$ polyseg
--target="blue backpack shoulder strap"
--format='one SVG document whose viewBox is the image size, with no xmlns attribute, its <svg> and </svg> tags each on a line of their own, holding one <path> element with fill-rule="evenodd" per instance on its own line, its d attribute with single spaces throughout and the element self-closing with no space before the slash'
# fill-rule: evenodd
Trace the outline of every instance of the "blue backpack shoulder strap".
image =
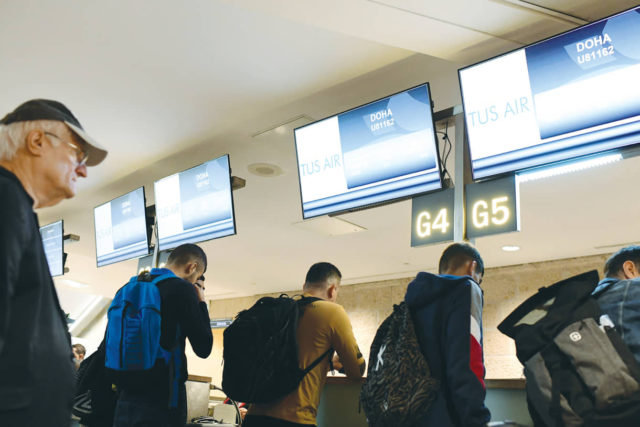
<svg viewBox="0 0 640 427">
<path fill-rule="evenodd" d="M 171 272 L 167 272 L 169 273 L 164 273 L 157 276 L 150 281 L 139 280 L 139 276 L 133 276 L 129 281 L 118 293 L 114 299 L 114 301 L 117 299 L 127 298 L 130 294 L 131 290 L 139 283 L 147 283 L 153 285 L 157 285 L 159 282 L 172 277 L 177 277 Z M 159 293 L 158 296 L 159 299 Z"/>
<path fill-rule="evenodd" d="M 155 285 L 161 281 L 174 277 L 178 277 L 174 275 L 176 274 L 170 273 L 165 273 L 155 277 L 150 283 Z"/>
</svg>

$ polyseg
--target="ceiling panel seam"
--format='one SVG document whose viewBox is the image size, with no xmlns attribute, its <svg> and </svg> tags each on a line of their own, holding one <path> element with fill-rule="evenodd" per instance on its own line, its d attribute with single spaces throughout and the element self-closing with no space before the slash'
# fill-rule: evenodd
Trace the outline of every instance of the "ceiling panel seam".
<svg viewBox="0 0 640 427">
<path fill-rule="evenodd" d="M 528 43 L 508 38 L 494 34 L 474 28 L 450 21 L 435 17 L 424 14 L 408 9 L 389 4 L 381 0 L 366 0 L 372 3 L 406 13 L 425 18 L 430 19 L 435 21 L 471 31 L 487 36 L 509 42 L 522 46 L 524 46 Z"/>
</svg>

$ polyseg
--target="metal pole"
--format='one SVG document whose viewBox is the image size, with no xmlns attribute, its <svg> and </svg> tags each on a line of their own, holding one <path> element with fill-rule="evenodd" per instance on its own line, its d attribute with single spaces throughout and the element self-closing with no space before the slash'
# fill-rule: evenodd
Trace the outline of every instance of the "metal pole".
<svg viewBox="0 0 640 427">
<path fill-rule="evenodd" d="M 473 244 L 473 239 L 466 239 L 465 220 L 465 202 L 464 185 L 472 182 L 471 165 L 467 148 L 467 139 L 463 112 L 461 106 L 454 107 L 455 132 L 455 146 L 454 199 L 454 242 L 460 242 L 466 240 Z"/>
<path fill-rule="evenodd" d="M 158 268 L 159 243 L 157 227 L 157 216 L 155 216 L 154 219 L 154 230 L 153 235 L 155 238 L 154 249 L 153 256 L 151 264 L 152 268 Z"/>
</svg>

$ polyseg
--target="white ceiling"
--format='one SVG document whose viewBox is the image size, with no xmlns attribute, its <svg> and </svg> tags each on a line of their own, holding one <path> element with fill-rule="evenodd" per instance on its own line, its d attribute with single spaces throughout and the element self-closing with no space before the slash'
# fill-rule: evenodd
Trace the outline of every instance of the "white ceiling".
<svg viewBox="0 0 640 427">
<path fill-rule="evenodd" d="M 153 180 L 230 152 L 233 174 L 247 179 L 247 187 L 234 193 L 238 235 L 203 243 L 210 259 L 208 296 L 222 298 L 299 288 L 309 264 L 323 259 L 336 263 L 344 274 L 344 284 L 411 275 L 421 269 L 433 269 L 444 245 L 410 249 L 410 201 L 340 216 L 367 229 L 363 232 L 330 237 L 310 230 L 324 225 L 302 222 L 292 132 L 251 136 L 302 115 L 318 119 L 429 80 L 436 111 L 460 103 L 457 68 L 575 27 L 571 18 L 530 9 L 515 0 L 453 0 L 443 1 L 357 0 L 188 0 L 89 1 L 71 0 L 5 0 L 0 3 L 0 78 L 4 83 L 0 115 L 27 99 L 39 96 L 61 100 L 73 110 L 89 133 L 111 150 L 106 162 L 90 170 L 76 197 L 39 213 L 42 224 L 64 218 L 66 232 L 81 235 L 81 241 L 67 246 L 69 273 L 56 283 L 63 288 L 67 279 L 89 284 L 84 291 L 109 296 L 136 270 L 136 260 L 96 269 L 92 207 L 145 184 L 148 204 L 153 204 Z M 523 185 L 521 189 L 522 232 L 478 239 L 477 243 L 489 267 L 614 251 L 616 244 L 640 240 L 636 222 L 640 208 L 635 181 L 639 160 L 629 159 L 615 165 Z M 558 0 L 550 3 L 583 19 L 595 19 L 638 3 L 628 1 L 604 2 L 589 0 L 577 8 L 575 0 Z M 273 178 L 253 176 L 246 168 L 253 163 L 276 163 L 285 173 Z M 505 253 L 499 247 L 507 243 L 521 245 L 521 252 Z"/>
</svg>

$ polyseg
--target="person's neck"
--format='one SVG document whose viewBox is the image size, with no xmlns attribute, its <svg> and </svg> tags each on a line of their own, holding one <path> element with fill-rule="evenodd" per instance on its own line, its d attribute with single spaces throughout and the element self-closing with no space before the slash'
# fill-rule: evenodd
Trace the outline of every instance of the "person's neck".
<svg viewBox="0 0 640 427">
<path fill-rule="evenodd" d="M 24 167 L 20 162 L 9 162 L 4 160 L 0 162 L 0 166 L 1 166 L 16 176 L 29 196 L 33 199 L 33 209 L 40 207 L 39 199 L 35 191 L 33 183 L 33 179 L 32 175 L 28 172 L 28 168 Z"/>
<path fill-rule="evenodd" d="M 186 275 L 184 269 L 178 267 L 174 265 L 169 264 L 164 267 L 165 268 L 169 270 L 176 276 L 184 280 L 190 281 L 189 279 L 189 275 Z"/>
<path fill-rule="evenodd" d="M 319 298 L 323 300 L 327 300 L 326 292 L 322 292 L 321 290 L 312 288 L 303 288 L 303 293 L 307 294 L 313 297 Z"/>
<path fill-rule="evenodd" d="M 181 274 L 180 273 L 179 269 L 178 269 L 173 265 L 165 265 L 165 267 L 164 268 L 169 270 L 175 275 L 180 278 L 183 278 Z"/>
</svg>

